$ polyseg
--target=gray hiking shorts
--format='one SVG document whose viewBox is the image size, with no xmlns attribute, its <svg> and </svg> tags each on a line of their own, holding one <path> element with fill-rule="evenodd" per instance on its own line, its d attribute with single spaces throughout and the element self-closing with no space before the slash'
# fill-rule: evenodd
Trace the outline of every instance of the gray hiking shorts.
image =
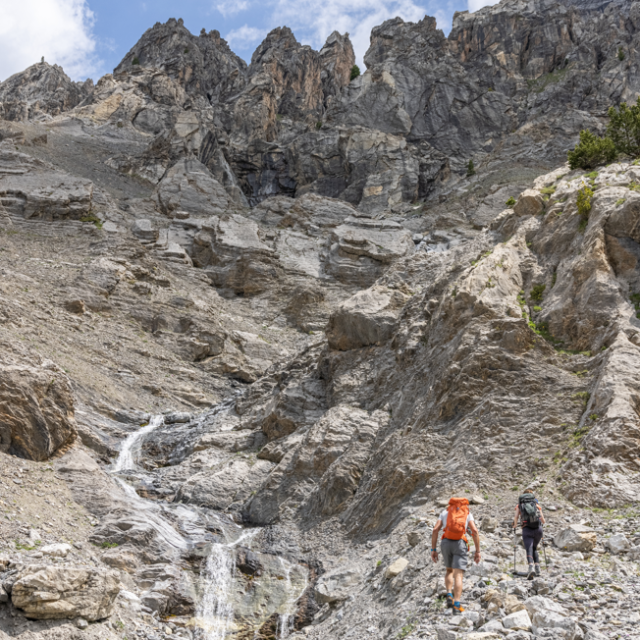
<svg viewBox="0 0 640 640">
<path fill-rule="evenodd" d="M 467 545 L 464 540 L 451 540 L 443 538 L 441 541 L 441 551 L 444 563 L 446 568 L 455 569 L 460 569 L 466 572 L 467 566 L 467 556 L 468 554 Z"/>
</svg>

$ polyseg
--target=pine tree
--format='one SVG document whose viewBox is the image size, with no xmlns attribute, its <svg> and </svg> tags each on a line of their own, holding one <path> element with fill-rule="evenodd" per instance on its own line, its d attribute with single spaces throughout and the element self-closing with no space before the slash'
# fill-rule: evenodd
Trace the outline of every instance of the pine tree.
<svg viewBox="0 0 640 640">
<path fill-rule="evenodd" d="M 474 166 L 473 160 L 470 159 L 467 168 L 467 177 L 470 177 L 476 174 L 476 172 Z"/>
</svg>

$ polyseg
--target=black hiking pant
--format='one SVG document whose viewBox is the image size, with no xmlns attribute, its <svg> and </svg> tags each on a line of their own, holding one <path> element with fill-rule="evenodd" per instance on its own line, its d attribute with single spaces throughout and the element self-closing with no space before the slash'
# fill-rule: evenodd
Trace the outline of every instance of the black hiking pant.
<svg viewBox="0 0 640 640">
<path fill-rule="evenodd" d="M 532 529 L 525 526 L 522 530 L 522 536 L 527 558 L 528 564 L 539 564 L 539 556 L 537 548 L 543 537 L 543 529 L 541 525 L 536 529 Z"/>
</svg>

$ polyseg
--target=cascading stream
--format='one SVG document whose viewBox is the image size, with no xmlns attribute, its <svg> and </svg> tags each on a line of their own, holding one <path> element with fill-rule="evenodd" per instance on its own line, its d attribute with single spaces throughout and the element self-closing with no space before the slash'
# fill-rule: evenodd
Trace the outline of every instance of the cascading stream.
<svg viewBox="0 0 640 640">
<path fill-rule="evenodd" d="M 200 577 L 201 598 L 196 610 L 195 625 L 203 630 L 206 640 L 224 640 L 235 631 L 236 605 L 233 589 L 237 589 L 236 566 L 236 547 L 241 544 L 249 548 L 259 529 L 242 530 L 239 525 L 232 525 L 219 519 L 225 542 L 213 543 Z M 128 436 L 123 443 L 118 457 L 112 467 L 111 472 L 137 511 L 144 514 L 145 519 L 176 552 L 176 558 L 189 547 L 189 532 L 197 529 L 198 509 L 184 504 L 160 507 L 156 502 L 140 497 L 134 487 L 125 479 L 126 475 L 135 475 L 141 472 L 139 462 L 145 437 L 164 424 L 163 415 L 153 416 L 148 424 Z M 282 640 L 287 639 L 292 631 L 297 602 L 307 586 L 306 573 L 302 579 L 298 574 L 296 582 L 292 581 L 292 570 L 297 566 L 277 556 L 277 569 L 278 581 L 284 580 L 285 598 L 278 611 L 277 639 Z M 165 517 L 165 509 L 169 509 L 185 526 L 182 536 Z M 225 403 L 220 410 L 227 408 Z M 298 567 L 297 574 L 301 573 Z"/>
</svg>

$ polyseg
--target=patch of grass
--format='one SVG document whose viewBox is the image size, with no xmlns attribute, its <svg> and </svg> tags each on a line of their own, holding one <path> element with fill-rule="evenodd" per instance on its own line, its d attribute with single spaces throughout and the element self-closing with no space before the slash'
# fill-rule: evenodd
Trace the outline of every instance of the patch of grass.
<svg viewBox="0 0 640 640">
<path fill-rule="evenodd" d="M 97 228 L 101 229 L 103 225 L 102 221 L 93 214 L 88 215 L 80 218 L 81 223 L 82 222 L 90 222 L 94 224 Z"/>
<path fill-rule="evenodd" d="M 109 549 L 118 547 L 118 543 L 105 541 L 101 543 L 100 547 L 104 549 Z"/>
<path fill-rule="evenodd" d="M 640 319 L 640 293 L 630 294 L 630 299 L 634 307 L 636 314 L 636 318 Z"/>
<path fill-rule="evenodd" d="M 530 292 L 530 297 L 533 301 L 538 302 L 542 302 L 544 292 L 546 288 L 546 284 L 538 284 L 534 285 Z"/>
<path fill-rule="evenodd" d="M 541 93 L 550 85 L 556 84 L 562 80 L 568 71 L 568 67 L 556 70 L 534 80 L 527 80 L 527 83 L 530 90 L 536 93 Z"/>
<path fill-rule="evenodd" d="M 322 121 L 317 121 L 315 126 L 316 130 L 320 130 L 322 127 Z"/>
<path fill-rule="evenodd" d="M 619 60 L 620 61 L 624 61 L 625 57 L 625 53 L 622 47 L 619 47 L 618 49 L 617 56 Z"/>
<path fill-rule="evenodd" d="M 586 178 L 593 181 L 594 180 L 596 179 L 599 174 L 599 172 L 597 171 L 593 171 L 585 175 Z"/>
<path fill-rule="evenodd" d="M 615 204 L 618 206 L 622 205 L 626 200 L 625 198 L 621 198 L 617 200 Z"/>
<path fill-rule="evenodd" d="M 590 420 L 595 421 L 599 418 L 598 414 L 594 413 L 593 413 L 588 416 Z"/>
<path fill-rule="evenodd" d="M 398 634 L 397 634 L 396 638 L 401 639 L 405 638 L 406 637 L 411 633 L 412 633 L 416 626 L 416 623 L 412 621 L 413 622 L 409 622 L 403 626 Z"/>
<path fill-rule="evenodd" d="M 510 197 L 505 203 L 506 206 L 511 207 L 515 205 L 516 204 L 516 200 L 514 197 Z"/>
<path fill-rule="evenodd" d="M 539 190 L 544 195 L 552 195 L 554 194 L 556 190 L 556 186 L 552 186 L 548 187 L 545 187 Z"/>
<path fill-rule="evenodd" d="M 578 428 L 573 432 L 570 444 L 570 447 L 574 448 L 580 445 L 583 438 L 586 436 L 590 429 L 591 426 L 585 425 L 582 427 Z"/>
<path fill-rule="evenodd" d="M 536 305 L 536 306 L 533 307 L 533 311 L 536 312 L 541 312 L 542 310 L 542 308 L 541 307 Z"/>
</svg>

